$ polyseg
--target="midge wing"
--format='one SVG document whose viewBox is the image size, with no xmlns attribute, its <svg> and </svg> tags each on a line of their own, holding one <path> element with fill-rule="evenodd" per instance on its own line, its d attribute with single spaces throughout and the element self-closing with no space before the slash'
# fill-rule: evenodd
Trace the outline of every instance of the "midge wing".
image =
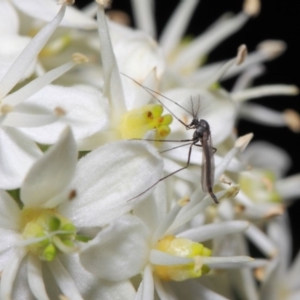
<svg viewBox="0 0 300 300">
<path fill-rule="evenodd" d="M 201 182 L 202 188 L 204 192 L 212 193 L 212 188 L 214 184 L 214 173 L 215 169 L 214 158 L 214 149 L 212 145 L 212 141 L 211 137 L 210 132 L 206 132 L 201 140 L 202 148 L 202 161 L 201 178 Z"/>
</svg>

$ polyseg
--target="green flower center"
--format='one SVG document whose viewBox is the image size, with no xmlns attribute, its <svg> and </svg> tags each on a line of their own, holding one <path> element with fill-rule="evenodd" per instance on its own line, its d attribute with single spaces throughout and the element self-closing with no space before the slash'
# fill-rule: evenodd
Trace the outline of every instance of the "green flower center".
<svg viewBox="0 0 300 300">
<path fill-rule="evenodd" d="M 207 274 L 210 270 L 208 266 L 201 264 L 201 256 L 211 256 L 211 250 L 203 246 L 202 244 L 194 242 L 188 239 L 182 238 L 178 238 L 171 236 L 166 236 L 157 242 L 155 249 L 159 250 L 171 255 L 188 258 L 194 258 L 194 262 L 186 265 L 171 266 L 155 265 L 154 267 L 154 271 L 159 278 L 166 281 L 174 280 L 175 281 L 181 281 L 186 280 L 192 278 L 197 278 L 202 275 Z"/>
<path fill-rule="evenodd" d="M 135 109 L 128 112 L 124 115 L 121 122 L 120 131 L 123 139 L 143 138 L 147 131 L 151 130 L 155 130 L 155 139 L 161 139 L 166 137 L 171 131 L 169 126 L 173 119 L 170 114 L 162 115 L 163 111 L 163 107 L 160 105 L 147 105 L 140 108 Z"/>
<path fill-rule="evenodd" d="M 41 260 L 50 261 L 54 260 L 54 259 L 58 253 L 70 253 L 76 251 L 76 248 L 74 243 L 77 238 L 76 233 L 76 229 L 72 222 L 59 214 L 53 210 L 47 209 L 35 209 L 27 208 L 22 211 L 23 238 L 27 240 L 32 240 L 32 242 L 27 246 L 29 251 L 40 258 Z"/>
</svg>

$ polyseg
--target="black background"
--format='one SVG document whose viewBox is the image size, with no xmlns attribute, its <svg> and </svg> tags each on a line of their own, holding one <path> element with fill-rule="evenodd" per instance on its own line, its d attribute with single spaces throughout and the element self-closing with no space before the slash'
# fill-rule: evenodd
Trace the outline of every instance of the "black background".
<svg viewBox="0 0 300 300">
<path fill-rule="evenodd" d="M 300 1 L 296 0 L 262 0 L 262 5 L 261 12 L 259 16 L 250 20 L 241 30 L 226 40 L 213 51 L 208 57 L 211 62 L 230 58 L 235 55 L 235 51 L 239 45 L 246 44 L 249 50 L 254 50 L 257 44 L 266 39 L 277 39 L 284 40 L 288 45 L 288 49 L 282 56 L 266 64 L 267 70 L 265 74 L 255 81 L 255 85 L 280 83 L 285 84 L 294 84 L 300 87 L 300 61 L 299 57 L 300 53 Z M 293 163 L 288 175 L 294 174 L 300 172 L 300 135 L 293 132 L 286 128 L 275 128 L 263 126 L 244 121 L 240 121 L 238 128 L 240 134 L 244 134 L 250 132 L 254 132 L 255 136 L 255 140 L 267 140 L 278 146 L 284 148 L 291 156 Z M 238 14 L 242 7 L 242 0 L 232 0 L 228 1 L 220 0 L 202 0 L 196 9 L 187 32 L 196 36 L 202 32 L 220 16 L 225 12 L 231 11 Z M 281 111 L 287 108 L 292 108 L 300 113 L 300 96 L 295 97 L 267 97 L 258 101 L 259 103 L 277 110 Z M 157 23 L 157 29 L 159 34 L 175 8 L 179 1 L 157 1 L 155 10 Z M 289 209 L 291 220 L 294 247 L 294 256 L 300 247 L 300 234 L 298 229 L 300 224 L 300 202 L 296 201 Z M 132 17 L 132 12 L 129 0 L 113 0 L 112 9 L 117 9 L 125 11 Z M 77 1 L 76 4 L 80 7 L 92 1 Z M 229 86 L 230 82 L 224 84 Z"/>
</svg>

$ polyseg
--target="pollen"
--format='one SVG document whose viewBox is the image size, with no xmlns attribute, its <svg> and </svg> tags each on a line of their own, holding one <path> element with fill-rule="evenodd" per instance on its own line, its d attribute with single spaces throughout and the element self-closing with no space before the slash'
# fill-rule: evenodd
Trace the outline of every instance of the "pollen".
<svg viewBox="0 0 300 300">
<path fill-rule="evenodd" d="M 120 131 L 123 139 L 131 139 L 135 138 L 139 139 L 143 138 L 145 134 L 149 131 L 155 131 L 155 139 L 162 139 L 166 137 L 171 131 L 169 126 L 172 122 L 173 118 L 170 114 L 163 115 L 163 107 L 160 105 L 147 105 L 140 108 L 135 109 L 128 112 L 124 115 L 121 122 Z"/>
<path fill-rule="evenodd" d="M 190 264 L 166 266 L 162 265 L 154 265 L 154 271 L 157 276 L 163 280 L 168 281 L 172 280 L 175 281 L 183 281 L 192 278 L 197 278 L 203 275 L 208 273 L 210 271 L 209 267 L 201 263 L 201 256 L 211 256 L 211 250 L 203 246 L 202 244 L 194 242 L 188 239 L 183 238 L 179 238 L 169 235 L 171 236 L 165 236 L 163 239 L 159 240 L 155 248 L 156 249 L 175 256 L 189 258 L 193 258 L 193 260 Z"/>
</svg>

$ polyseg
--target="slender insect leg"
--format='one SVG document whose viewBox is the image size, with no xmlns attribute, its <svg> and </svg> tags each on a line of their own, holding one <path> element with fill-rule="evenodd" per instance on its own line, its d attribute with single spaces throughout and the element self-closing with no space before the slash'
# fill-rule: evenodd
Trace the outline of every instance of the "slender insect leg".
<svg viewBox="0 0 300 300">
<path fill-rule="evenodd" d="M 169 177 L 188 167 L 190 163 L 190 158 L 193 145 L 195 145 L 196 142 L 190 145 L 189 151 L 188 158 L 186 166 L 183 167 L 169 174 L 168 175 L 161 178 L 151 186 L 141 193 L 134 197 L 128 200 L 127 201 L 127 202 L 132 200 L 142 195 L 146 192 L 153 188 L 155 186 L 160 182 Z"/>
<path fill-rule="evenodd" d="M 164 153 L 172 150 L 186 146 L 192 144 L 190 143 L 186 143 L 188 144 L 179 145 L 181 146 L 172 147 L 172 148 L 161 151 L 158 153 Z"/>
</svg>

